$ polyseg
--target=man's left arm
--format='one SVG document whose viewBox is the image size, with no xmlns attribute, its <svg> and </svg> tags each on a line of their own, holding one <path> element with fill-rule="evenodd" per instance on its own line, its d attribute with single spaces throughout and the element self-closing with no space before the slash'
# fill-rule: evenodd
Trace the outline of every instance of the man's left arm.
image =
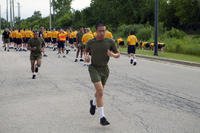
<svg viewBox="0 0 200 133">
<path fill-rule="evenodd" d="M 112 39 L 111 46 L 110 50 L 107 51 L 108 56 L 115 58 L 119 58 L 120 57 L 120 53 L 116 46 L 114 41 Z"/>
</svg>

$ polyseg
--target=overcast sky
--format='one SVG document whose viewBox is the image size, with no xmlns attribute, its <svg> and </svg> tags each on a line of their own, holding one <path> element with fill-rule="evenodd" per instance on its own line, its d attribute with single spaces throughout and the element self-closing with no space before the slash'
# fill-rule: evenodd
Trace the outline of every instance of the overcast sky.
<svg viewBox="0 0 200 133">
<path fill-rule="evenodd" d="M 17 7 L 17 3 L 20 2 L 21 6 L 21 16 L 22 18 L 26 18 L 31 16 L 35 10 L 40 11 L 41 11 L 43 17 L 47 16 L 49 13 L 49 0 L 14 0 L 15 2 L 15 13 L 16 17 L 18 14 Z M 89 6 L 91 0 L 73 0 L 72 4 L 72 8 L 77 9 L 75 10 L 80 10 Z M 0 0 L 0 4 L 2 9 L 2 17 L 6 18 L 6 0 Z M 11 0 L 7 0 L 9 1 Z"/>
</svg>

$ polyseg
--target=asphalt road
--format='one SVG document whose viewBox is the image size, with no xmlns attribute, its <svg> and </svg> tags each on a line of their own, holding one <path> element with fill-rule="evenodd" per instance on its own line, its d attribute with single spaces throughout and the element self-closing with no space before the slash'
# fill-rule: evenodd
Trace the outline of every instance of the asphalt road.
<svg viewBox="0 0 200 133">
<path fill-rule="evenodd" d="M 98 119 L 98 114 L 95 116 L 89 116 L 89 100 L 93 97 L 94 89 L 91 83 L 87 69 L 82 63 L 74 63 L 75 52 L 70 53 L 66 58 L 57 58 L 56 52 L 47 49 L 48 58 L 43 58 L 42 66 L 37 79 L 32 81 L 31 77 L 32 75 L 30 69 L 29 52 L 13 52 L 15 51 L 5 52 L 1 47 L 0 54 L 0 133 L 200 133 L 200 68 L 173 64 L 169 63 L 149 61 L 144 59 L 138 59 L 138 65 L 135 67 L 129 64 L 128 57 L 122 55 L 120 59 L 112 59 L 109 65 L 111 73 L 105 91 L 105 112 L 108 119 L 112 124 L 108 127 L 100 127 Z"/>
</svg>

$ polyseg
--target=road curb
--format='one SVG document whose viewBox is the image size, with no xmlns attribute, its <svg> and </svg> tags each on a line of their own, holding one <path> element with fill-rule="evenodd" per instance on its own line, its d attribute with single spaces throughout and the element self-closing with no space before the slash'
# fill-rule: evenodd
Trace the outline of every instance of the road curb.
<svg viewBox="0 0 200 133">
<path fill-rule="evenodd" d="M 173 63 L 184 65 L 198 67 L 200 67 L 200 63 L 191 62 L 178 60 L 170 59 L 165 58 L 161 57 L 145 56 L 147 55 L 136 54 L 137 57 L 147 59 L 154 61 L 161 61 Z M 126 53 L 120 53 L 123 55 L 129 55 Z"/>
</svg>

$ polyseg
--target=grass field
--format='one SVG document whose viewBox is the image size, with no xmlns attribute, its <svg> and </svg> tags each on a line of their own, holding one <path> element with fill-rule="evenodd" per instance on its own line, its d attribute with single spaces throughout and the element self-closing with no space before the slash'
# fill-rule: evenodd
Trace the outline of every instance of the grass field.
<svg viewBox="0 0 200 133">
<path fill-rule="evenodd" d="M 159 51 L 159 57 L 162 57 L 170 59 L 180 60 L 184 61 L 195 62 L 200 63 L 200 57 L 198 56 L 184 54 L 180 54 L 167 52 L 163 52 Z M 139 54 L 149 56 L 153 56 L 154 52 L 151 50 L 145 50 L 137 49 L 136 54 Z M 127 48 L 120 48 L 120 51 L 123 52 L 127 52 Z"/>
</svg>

